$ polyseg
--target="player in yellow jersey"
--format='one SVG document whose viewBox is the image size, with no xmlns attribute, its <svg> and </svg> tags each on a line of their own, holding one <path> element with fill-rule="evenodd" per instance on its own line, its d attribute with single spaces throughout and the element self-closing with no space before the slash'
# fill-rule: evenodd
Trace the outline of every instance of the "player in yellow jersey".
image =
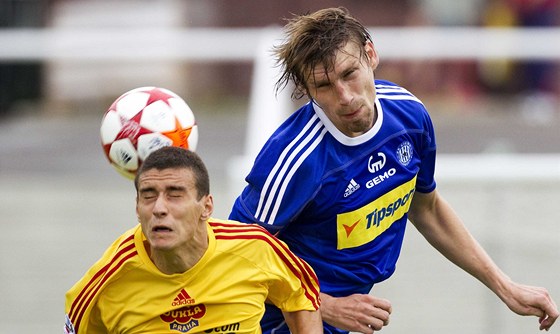
<svg viewBox="0 0 560 334">
<path fill-rule="evenodd" d="M 66 294 L 66 314 L 65 333 L 261 333 L 260 324 L 265 308 L 265 301 L 273 304 L 282 310 L 292 333 L 323 333 L 323 328 L 319 311 L 319 288 L 317 279 L 311 267 L 291 252 L 286 245 L 257 225 L 212 219 L 213 199 L 209 192 L 209 180 L 207 170 L 200 158 L 194 153 L 177 147 L 166 147 L 151 153 L 139 170 L 135 180 L 137 199 L 136 210 L 140 224 L 125 233 L 115 241 L 89 270 Z"/>
</svg>

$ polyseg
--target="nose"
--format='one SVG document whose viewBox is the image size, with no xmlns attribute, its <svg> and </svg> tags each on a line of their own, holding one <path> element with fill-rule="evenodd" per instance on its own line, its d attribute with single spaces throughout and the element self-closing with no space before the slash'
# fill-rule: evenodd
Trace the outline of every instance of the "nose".
<svg viewBox="0 0 560 334">
<path fill-rule="evenodd" d="M 352 96 L 351 91 L 347 85 L 345 83 L 341 82 L 337 82 L 334 86 L 339 102 L 342 105 L 350 105 L 352 100 Z"/>
<path fill-rule="evenodd" d="M 154 216 L 158 217 L 162 217 L 166 215 L 168 211 L 167 208 L 165 196 L 161 193 L 156 200 L 153 207 L 152 212 Z"/>
</svg>

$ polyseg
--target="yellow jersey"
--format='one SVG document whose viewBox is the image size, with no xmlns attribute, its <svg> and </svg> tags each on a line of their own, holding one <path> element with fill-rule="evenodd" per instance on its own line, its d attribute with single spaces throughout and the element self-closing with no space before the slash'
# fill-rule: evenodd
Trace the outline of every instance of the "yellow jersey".
<svg viewBox="0 0 560 334">
<path fill-rule="evenodd" d="M 319 284 L 314 272 L 307 263 L 293 254 L 285 244 L 258 226 L 214 219 L 208 221 L 209 247 L 197 264 L 184 273 L 167 275 L 161 272 L 150 259 L 144 245 L 145 238 L 139 225 L 128 231 L 116 240 L 82 278 L 66 294 L 65 310 L 66 314 L 65 333 L 262 333 L 259 324 L 265 309 L 265 302 L 270 302 L 285 311 L 317 310 L 319 306 Z"/>
</svg>

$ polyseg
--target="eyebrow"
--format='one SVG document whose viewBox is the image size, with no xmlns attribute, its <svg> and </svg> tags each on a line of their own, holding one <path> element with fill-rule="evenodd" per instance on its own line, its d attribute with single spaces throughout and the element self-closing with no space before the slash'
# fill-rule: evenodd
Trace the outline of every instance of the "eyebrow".
<svg viewBox="0 0 560 334">
<path fill-rule="evenodd" d="M 167 186 L 165 190 L 168 191 L 185 191 L 186 189 L 186 187 L 182 186 Z"/>
<path fill-rule="evenodd" d="M 182 186 L 170 185 L 172 186 L 167 186 L 165 189 L 165 191 L 186 191 L 186 187 Z M 154 192 L 156 191 L 155 187 L 151 186 L 147 186 L 149 187 L 144 187 L 139 189 L 139 193 Z"/>
<path fill-rule="evenodd" d="M 311 71 L 310 76 L 311 79 L 308 85 L 311 87 L 318 87 L 322 85 L 327 85 L 331 83 L 331 79 L 329 73 L 334 71 L 334 69 L 329 71 L 325 68 L 317 73 L 315 71 Z M 357 58 L 346 62 L 342 69 L 339 73 L 342 78 L 360 66 L 361 59 Z"/>
<path fill-rule="evenodd" d="M 155 191 L 155 188 L 153 187 L 142 187 L 140 188 L 139 188 L 138 192 L 141 193 L 149 192 L 151 191 Z"/>
</svg>

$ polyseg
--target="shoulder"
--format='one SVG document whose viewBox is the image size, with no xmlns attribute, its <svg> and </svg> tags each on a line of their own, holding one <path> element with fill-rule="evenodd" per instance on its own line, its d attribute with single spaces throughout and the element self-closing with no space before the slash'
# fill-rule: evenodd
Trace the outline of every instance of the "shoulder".
<svg viewBox="0 0 560 334">
<path fill-rule="evenodd" d="M 245 249 L 256 255 L 256 250 L 278 252 L 276 251 L 288 252 L 287 246 L 264 228 L 258 224 L 250 224 L 229 220 L 213 219 L 208 222 L 214 233 L 217 242 L 233 251 L 235 249 Z"/>
<path fill-rule="evenodd" d="M 312 103 L 308 102 L 293 113 L 282 123 L 270 137 L 268 141 L 270 143 L 274 143 L 275 145 L 286 146 L 296 138 L 300 137 L 306 133 L 320 122 L 313 109 Z"/>
<path fill-rule="evenodd" d="M 108 271 L 113 274 L 119 270 L 133 258 L 138 255 L 138 250 L 137 245 L 138 239 L 142 237 L 140 224 L 124 233 L 114 241 L 112 245 L 107 249 L 99 260 L 91 267 L 90 271 Z"/>
<path fill-rule="evenodd" d="M 124 233 L 113 242 L 106 250 L 98 261 L 92 265 L 84 277 L 77 283 L 75 287 L 97 281 L 100 276 L 104 277 L 103 282 L 104 284 L 118 276 L 120 271 L 136 260 L 138 253 L 137 240 L 142 237 L 140 226 L 138 225 Z"/>
<path fill-rule="evenodd" d="M 398 85 L 392 82 L 384 80 L 375 80 L 375 85 L 377 97 L 379 100 L 396 101 L 408 101 L 419 104 L 423 106 L 423 102 L 417 97 L 412 93 L 405 88 Z"/>
<path fill-rule="evenodd" d="M 78 327 L 82 319 L 82 313 L 85 319 L 106 287 L 119 278 L 125 272 L 132 268 L 137 267 L 138 261 L 138 253 L 135 240 L 141 237 L 141 230 L 139 225 L 127 231 L 114 241 L 112 245 L 106 250 L 102 256 L 70 290 L 66 294 L 66 312 L 71 322 Z"/>
<path fill-rule="evenodd" d="M 423 102 L 415 95 L 406 89 L 392 82 L 383 80 L 376 80 L 375 83 L 377 100 L 378 100 L 383 110 L 384 114 L 389 116 L 387 121 L 390 121 L 391 119 L 407 123 L 408 122 L 412 122 L 412 124 L 408 124 L 421 127 L 431 126 L 431 121 L 430 116 Z"/>
<path fill-rule="evenodd" d="M 101 261 L 113 266 L 120 267 L 129 262 L 137 256 L 139 252 L 138 245 L 142 243 L 143 234 L 142 234 L 140 224 L 122 234 L 107 250 L 100 261 Z"/>
<path fill-rule="evenodd" d="M 260 240 L 264 238 L 275 238 L 265 229 L 257 224 L 251 224 L 243 223 L 231 220 L 222 220 L 213 218 L 207 222 L 212 229 L 217 240 Z"/>
<path fill-rule="evenodd" d="M 284 122 L 279 127 L 269 138 L 256 158 L 254 167 L 252 171 L 253 175 L 260 175 L 267 176 L 271 170 L 280 170 L 287 169 L 291 173 L 296 172 L 302 164 L 315 164 L 313 160 L 313 153 L 319 151 L 326 131 L 325 126 L 315 112 L 311 103 L 307 103 L 296 111 Z"/>
</svg>

